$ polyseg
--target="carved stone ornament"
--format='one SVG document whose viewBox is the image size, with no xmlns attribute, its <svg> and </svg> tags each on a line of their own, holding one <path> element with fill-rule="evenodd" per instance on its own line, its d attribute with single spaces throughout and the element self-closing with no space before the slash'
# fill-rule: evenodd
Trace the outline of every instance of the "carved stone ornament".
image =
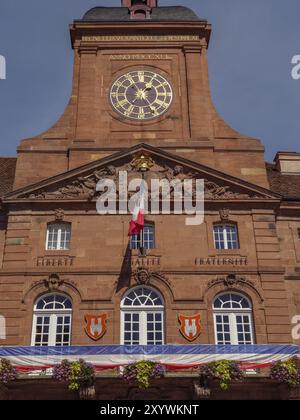
<svg viewBox="0 0 300 420">
<path fill-rule="evenodd" d="M 57 274 L 50 274 L 48 278 L 44 280 L 44 284 L 47 289 L 51 292 L 58 289 L 64 282 L 64 280 L 60 279 L 59 275 Z"/>
<path fill-rule="evenodd" d="M 97 193 L 96 188 L 98 182 L 104 179 L 109 179 L 118 182 L 118 170 L 112 165 L 110 165 L 100 170 L 96 170 L 90 175 L 78 178 L 73 180 L 68 184 L 52 191 L 38 191 L 29 195 L 29 199 L 42 199 L 40 198 L 49 199 L 85 199 L 89 200 L 94 198 Z"/>
<path fill-rule="evenodd" d="M 230 216 L 230 212 L 229 209 L 221 209 L 219 212 L 221 221 L 225 221 L 226 222 L 228 221 Z"/>
<path fill-rule="evenodd" d="M 155 159 L 148 153 L 139 153 L 129 162 L 124 160 L 120 160 L 117 166 L 109 165 L 100 169 L 95 169 L 89 174 L 64 181 L 65 185 L 59 186 L 56 184 L 19 196 L 18 198 L 65 200 L 91 200 L 99 197 L 105 192 L 95 191 L 99 181 L 106 179 L 114 181 L 116 185 L 116 194 L 119 195 L 119 176 L 120 172 L 127 172 L 127 179 L 128 185 L 132 179 L 142 178 L 142 171 L 144 175 L 144 179 L 148 185 L 150 194 L 151 181 L 153 180 L 173 182 L 171 189 L 171 197 L 174 195 L 174 181 L 182 182 L 186 180 L 204 180 L 205 194 L 205 200 L 220 200 L 257 199 L 266 198 L 267 196 L 263 194 L 257 194 L 248 190 L 244 193 L 236 190 L 240 186 L 219 185 L 223 184 L 223 180 L 217 181 L 213 181 L 205 178 L 201 172 L 197 172 L 189 167 L 158 157 Z M 193 186 L 192 195 L 196 198 L 196 182 L 193 182 Z M 223 217 L 226 218 L 227 210 L 222 210 Z M 128 198 L 131 198 L 129 193 Z"/>
<path fill-rule="evenodd" d="M 148 285 L 150 282 L 151 278 L 151 274 L 149 270 L 144 268 L 138 268 L 134 273 L 134 277 L 137 283 L 141 285 Z"/>
<path fill-rule="evenodd" d="M 172 284 L 168 278 L 162 273 L 160 272 L 156 272 L 152 271 L 147 268 L 143 267 L 140 267 L 133 271 L 132 270 L 131 276 L 135 281 L 138 285 L 150 285 L 153 281 L 157 281 L 162 282 L 170 288 L 172 288 Z"/>
<path fill-rule="evenodd" d="M 148 171 L 149 170 L 154 166 L 154 162 L 152 158 L 151 157 L 144 154 L 141 154 L 133 159 L 130 164 L 132 167 L 133 168 L 138 170 L 142 172 Z"/>
<path fill-rule="evenodd" d="M 244 283 L 246 282 L 246 278 L 244 277 L 238 276 L 234 274 L 230 274 L 232 275 L 229 275 L 224 279 L 224 283 L 226 287 L 232 287 L 238 284 L 239 283 Z"/>
<path fill-rule="evenodd" d="M 252 287 L 254 287 L 254 283 L 250 280 L 246 279 L 246 277 L 241 276 L 234 274 L 229 274 L 228 276 L 224 277 L 218 277 L 210 281 L 208 285 L 209 288 L 215 286 L 213 285 L 222 284 L 228 288 L 232 288 L 239 285 L 248 285 Z"/>
<path fill-rule="evenodd" d="M 64 219 L 65 213 L 64 215 L 64 210 L 62 209 L 57 209 L 55 212 L 55 221 L 63 221 Z"/>
</svg>

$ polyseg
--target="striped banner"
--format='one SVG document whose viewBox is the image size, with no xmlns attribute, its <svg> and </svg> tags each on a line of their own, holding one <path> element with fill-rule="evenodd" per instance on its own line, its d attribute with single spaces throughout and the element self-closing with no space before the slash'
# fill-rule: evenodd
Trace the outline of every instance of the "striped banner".
<svg viewBox="0 0 300 420">
<path fill-rule="evenodd" d="M 21 372 L 49 369 L 58 364 L 63 360 L 76 361 L 82 359 L 90 363 L 98 370 L 111 369 L 124 366 L 139 361 L 146 360 L 163 364 L 169 369 L 188 369 L 195 368 L 213 361 L 228 360 L 239 362 L 243 369 L 252 369 L 266 367 L 277 361 L 283 361 L 295 356 L 300 357 L 299 347 L 295 345 L 240 345 L 236 346 L 206 345 L 175 345 L 153 346 L 128 346 L 111 345 L 107 346 L 80 346 L 58 347 L 0 347 L 0 358 L 8 359 Z"/>
</svg>

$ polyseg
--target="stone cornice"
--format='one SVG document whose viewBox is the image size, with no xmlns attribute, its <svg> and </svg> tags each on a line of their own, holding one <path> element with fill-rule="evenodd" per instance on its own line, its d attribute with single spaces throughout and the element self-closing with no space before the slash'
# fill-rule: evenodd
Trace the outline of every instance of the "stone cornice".
<svg viewBox="0 0 300 420">
<path fill-rule="evenodd" d="M 161 267 L 160 272 L 163 275 L 179 275 L 177 276 L 186 275 L 215 275 L 235 273 L 240 275 L 244 274 L 251 275 L 283 275 L 287 271 L 282 267 L 267 267 L 259 268 L 254 266 L 236 268 L 223 266 L 219 268 L 211 267 L 193 270 L 181 269 L 170 269 Z M 61 269 L 56 267 L 55 270 L 59 275 L 95 275 L 120 276 L 120 269 L 111 270 L 95 269 L 96 268 L 91 269 L 87 267 L 82 267 Z M 38 266 L 21 270 L 11 269 L 4 269 L 0 270 L 0 277 L 11 276 L 35 276 L 39 277 L 44 276 L 49 276 L 49 274 L 53 273 L 53 267 L 49 267 L 49 269 L 39 269 Z"/>
</svg>

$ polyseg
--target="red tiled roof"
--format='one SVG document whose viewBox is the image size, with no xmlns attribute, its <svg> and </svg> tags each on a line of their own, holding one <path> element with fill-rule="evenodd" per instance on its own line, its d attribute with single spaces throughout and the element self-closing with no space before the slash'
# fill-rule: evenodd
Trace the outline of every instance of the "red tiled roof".
<svg viewBox="0 0 300 420">
<path fill-rule="evenodd" d="M 0 197 L 2 197 L 13 190 L 13 186 L 14 182 L 16 166 L 17 158 L 14 158 L 0 157 Z"/>
<path fill-rule="evenodd" d="M 289 175 L 283 174 L 275 168 L 275 164 L 266 163 L 266 167 L 271 190 L 282 195 L 286 198 L 290 199 L 295 198 L 300 200 L 300 175 Z"/>
</svg>

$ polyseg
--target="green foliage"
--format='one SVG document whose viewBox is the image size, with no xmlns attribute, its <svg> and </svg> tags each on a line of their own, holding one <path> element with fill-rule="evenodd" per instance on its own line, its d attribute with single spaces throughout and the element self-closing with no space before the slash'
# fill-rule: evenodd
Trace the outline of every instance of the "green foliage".
<svg viewBox="0 0 300 420">
<path fill-rule="evenodd" d="M 289 388 L 295 388 L 300 387 L 300 360 L 297 356 L 286 361 L 281 361 L 274 363 L 271 369 L 271 378 L 281 383 L 287 384 Z"/>
<path fill-rule="evenodd" d="M 12 365 L 10 361 L 6 359 L 0 359 L 0 383 L 5 384 L 6 384 L 10 382 L 16 380 L 18 375 L 16 370 Z"/>
<path fill-rule="evenodd" d="M 150 388 L 150 383 L 151 379 L 160 378 L 165 375 L 165 371 L 164 367 L 160 364 L 154 362 L 148 361 L 140 361 L 129 365 L 124 368 L 122 376 L 124 380 L 129 382 L 134 381 L 138 382 L 139 388 L 146 389 Z"/>
<path fill-rule="evenodd" d="M 60 365 L 55 366 L 53 373 L 53 378 L 57 380 L 67 382 L 68 384 L 68 389 L 71 391 L 78 391 L 82 387 L 86 387 L 92 385 L 94 381 L 95 375 L 95 371 L 93 366 L 87 363 L 83 360 L 72 362 L 67 360 L 63 360 Z"/>
<path fill-rule="evenodd" d="M 200 368 L 200 377 L 209 380 L 215 379 L 218 380 L 220 388 L 223 390 L 228 390 L 232 382 L 243 381 L 244 377 L 243 373 L 238 364 L 238 363 L 226 360 L 222 360 L 220 361 L 212 362 Z"/>
</svg>

